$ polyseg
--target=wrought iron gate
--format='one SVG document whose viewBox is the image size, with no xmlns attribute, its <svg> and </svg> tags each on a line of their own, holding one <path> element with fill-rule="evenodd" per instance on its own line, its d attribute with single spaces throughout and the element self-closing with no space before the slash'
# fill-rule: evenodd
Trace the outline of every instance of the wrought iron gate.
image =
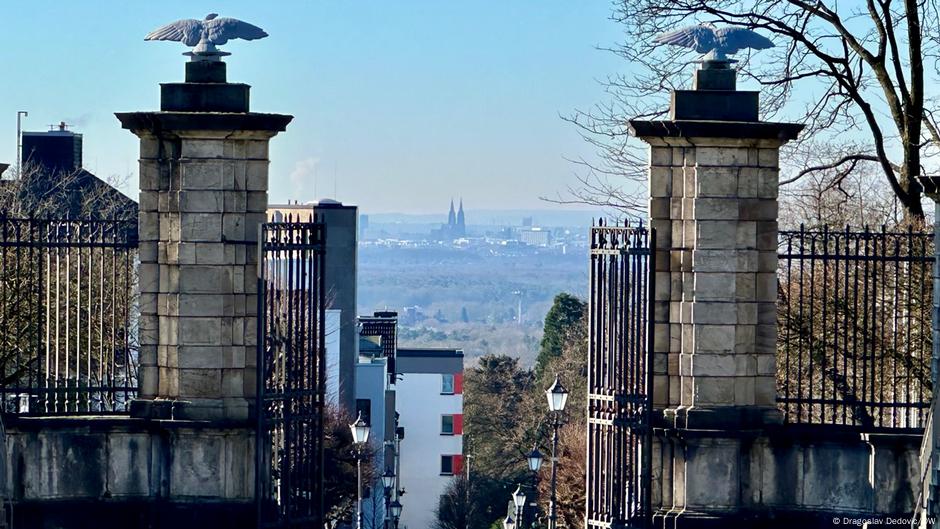
<svg viewBox="0 0 940 529">
<path fill-rule="evenodd" d="M 324 281 L 324 224 L 317 222 L 288 222 L 262 224 L 259 237 L 257 380 L 257 401 L 259 405 L 256 445 L 256 494 L 258 526 L 266 528 L 321 528 L 323 524 L 323 420 L 325 368 L 324 337 L 325 286 Z"/>
<path fill-rule="evenodd" d="M 652 461 L 651 457 L 652 313 L 654 256 L 650 249 L 655 247 L 655 232 L 644 227 L 606 226 L 602 223 L 591 230 L 590 313 L 588 379 L 587 528 L 643 528 L 649 525 L 651 510 L 650 482 Z"/>
</svg>

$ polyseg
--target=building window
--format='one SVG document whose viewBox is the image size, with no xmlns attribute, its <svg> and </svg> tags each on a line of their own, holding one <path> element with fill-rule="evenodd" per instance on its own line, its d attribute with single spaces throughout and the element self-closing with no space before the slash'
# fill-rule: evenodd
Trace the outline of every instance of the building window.
<svg viewBox="0 0 940 529">
<path fill-rule="evenodd" d="M 441 475 L 453 475 L 460 474 L 463 470 L 463 455 L 441 455 Z"/>
<path fill-rule="evenodd" d="M 454 394 L 455 380 L 454 374 L 442 374 L 442 386 L 441 393 L 451 395 L 449 394 Z"/>
<path fill-rule="evenodd" d="M 371 426 L 371 399 L 356 399 L 356 412 L 357 416 L 361 416 L 365 423 Z"/>
<path fill-rule="evenodd" d="M 441 420 L 441 435 L 454 435 L 454 415 L 442 415 Z"/>
</svg>

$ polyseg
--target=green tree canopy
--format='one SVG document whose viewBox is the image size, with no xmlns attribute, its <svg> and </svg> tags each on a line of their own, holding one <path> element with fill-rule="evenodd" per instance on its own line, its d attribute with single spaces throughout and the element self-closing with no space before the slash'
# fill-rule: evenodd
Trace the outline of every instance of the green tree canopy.
<svg viewBox="0 0 940 529">
<path fill-rule="evenodd" d="M 470 459 L 472 493 L 468 519 L 471 529 L 486 529 L 494 521 L 502 519 L 505 515 L 502 505 L 518 483 L 529 479 L 525 455 L 531 449 L 541 415 L 533 407 L 534 373 L 521 367 L 518 359 L 504 355 L 484 355 L 478 364 L 465 370 L 464 389 L 465 452 Z"/>
<path fill-rule="evenodd" d="M 553 304 L 545 318 L 544 331 L 539 354 L 537 358 L 535 370 L 537 377 L 541 380 L 550 360 L 561 355 L 569 336 L 573 333 L 579 323 L 585 316 L 587 307 L 586 303 L 580 299 L 570 294 L 562 292 L 555 296 Z"/>
</svg>

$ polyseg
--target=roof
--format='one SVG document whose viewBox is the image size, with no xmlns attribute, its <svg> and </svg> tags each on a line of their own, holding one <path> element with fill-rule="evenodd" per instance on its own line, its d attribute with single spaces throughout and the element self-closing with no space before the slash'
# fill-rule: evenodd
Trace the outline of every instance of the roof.
<svg viewBox="0 0 940 529">
<path fill-rule="evenodd" d="M 25 196 L 34 197 L 53 197 L 49 206 L 59 208 L 59 215 L 73 217 L 86 216 L 90 214 L 97 214 L 107 218 L 133 220 L 137 218 L 139 208 L 137 202 L 94 174 L 84 169 L 80 169 L 64 176 L 60 173 L 38 171 L 29 178 L 20 190 Z M 61 178 L 67 178 L 66 185 L 61 188 L 59 193 L 50 192 Z M 2 180 L 0 186 L 15 185 L 12 180 Z M 93 212 L 83 211 L 84 206 L 92 208 Z"/>
<path fill-rule="evenodd" d="M 457 358 L 461 358 L 465 355 L 462 349 L 441 348 L 399 348 L 397 353 L 399 357 L 412 357 L 435 358 L 446 358 L 450 357 Z"/>
</svg>

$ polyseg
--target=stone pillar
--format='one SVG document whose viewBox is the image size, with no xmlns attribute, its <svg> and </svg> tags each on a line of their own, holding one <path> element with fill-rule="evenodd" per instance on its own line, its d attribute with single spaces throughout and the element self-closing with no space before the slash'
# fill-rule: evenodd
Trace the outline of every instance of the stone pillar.
<svg viewBox="0 0 940 529">
<path fill-rule="evenodd" d="M 747 483 L 748 439 L 781 420 L 775 386 L 779 148 L 798 134 L 803 125 L 761 122 L 758 116 L 758 92 L 736 91 L 734 70 L 725 61 L 706 61 L 696 73 L 692 90 L 673 91 L 669 121 L 630 121 L 631 132 L 650 145 L 650 226 L 657 230 L 654 314 L 654 403 L 662 428 L 654 447 L 654 500 L 666 526 L 694 527 L 741 510 Z"/>
<path fill-rule="evenodd" d="M 775 386 L 778 148 L 797 135 L 802 126 L 758 121 L 758 93 L 734 90 L 734 73 L 725 62 L 710 61 L 696 73 L 695 90 L 674 91 L 669 121 L 631 121 L 632 133 L 650 145 L 650 225 L 657 230 L 656 313 L 656 403 L 676 427 L 710 428 L 763 422 L 777 415 Z"/>
<path fill-rule="evenodd" d="M 266 217 L 268 181 L 268 141 L 290 123 L 291 115 L 250 113 L 248 103 L 249 85 L 226 83 L 225 63 L 218 61 L 193 61 L 186 64 L 186 82 L 161 84 L 161 112 L 117 113 L 123 127 L 140 137 L 140 398 L 131 409 L 134 415 L 184 419 L 246 421 L 253 413 L 255 387 L 257 230 Z"/>
</svg>

